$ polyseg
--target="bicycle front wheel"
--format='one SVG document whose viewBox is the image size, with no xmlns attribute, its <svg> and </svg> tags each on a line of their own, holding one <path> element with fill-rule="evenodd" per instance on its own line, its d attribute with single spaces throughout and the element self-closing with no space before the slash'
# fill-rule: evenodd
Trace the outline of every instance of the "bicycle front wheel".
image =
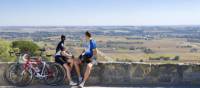
<svg viewBox="0 0 200 88">
<path fill-rule="evenodd" d="M 22 76 L 22 78 L 20 86 L 26 86 L 30 85 L 33 79 L 33 73 L 31 69 L 27 70 L 23 70 L 21 74 Z"/>
<path fill-rule="evenodd" d="M 22 64 L 17 63 L 15 64 L 11 64 L 7 70 L 6 69 L 5 76 L 6 78 L 9 83 L 9 84 L 13 85 L 18 86 L 21 84 L 22 79 L 22 75 L 21 74 L 23 70 L 23 68 Z"/>
<path fill-rule="evenodd" d="M 56 65 L 52 63 L 48 63 L 45 67 L 44 71 L 44 75 L 46 76 L 44 80 L 44 83 L 48 85 L 58 85 L 56 84 L 57 82 L 57 78 L 59 75 L 59 69 L 55 66 Z"/>
<path fill-rule="evenodd" d="M 66 76 L 66 71 L 63 66 L 57 63 L 54 63 L 54 64 L 58 70 L 59 71 L 59 75 L 58 73 L 56 84 L 58 85 L 60 85 L 64 84 Z"/>
</svg>

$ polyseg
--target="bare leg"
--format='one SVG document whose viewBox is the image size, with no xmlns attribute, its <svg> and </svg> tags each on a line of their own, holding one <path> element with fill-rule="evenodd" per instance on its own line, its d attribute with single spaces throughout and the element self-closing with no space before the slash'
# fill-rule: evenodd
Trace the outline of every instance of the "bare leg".
<svg viewBox="0 0 200 88">
<path fill-rule="evenodd" d="M 83 88 L 84 85 L 87 79 L 88 79 L 92 69 L 93 65 L 92 63 L 88 63 L 87 66 L 84 76 L 84 77 L 83 81 L 78 85 Z"/>
<path fill-rule="evenodd" d="M 88 79 L 92 69 L 93 65 L 92 63 L 88 63 L 87 66 L 84 76 L 84 79 L 82 80 L 86 81 Z"/>
<path fill-rule="evenodd" d="M 71 78 L 71 68 L 68 64 L 64 64 L 65 69 L 66 67 L 67 73 L 67 77 L 69 81 L 69 85 L 73 85 L 72 86 L 77 85 L 77 83 L 73 82 Z"/>
<path fill-rule="evenodd" d="M 70 67 L 72 71 L 72 69 L 74 64 L 74 60 L 72 59 L 68 59 L 68 61 L 66 61 L 70 63 Z"/>
<path fill-rule="evenodd" d="M 81 77 L 80 72 L 79 62 L 81 61 L 78 60 L 73 61 L 76 63 L 74 63 L 75 67 L 78 77 Z"/>
<path fill-rule="evenodd" d="M 63 65 L 65 68 L 67 72 L 67 77 L 70 82 L 71 80 L 71 70 L 70 66 L 67 65 L 67 63 Z"/>
<path fill-rule="evenodd" d="M 64 66 L 67 72 L 67 77 L 70 82 L 71 80 L 71 71 L 74 63 L 73 59 L 68 59 L 67 63 L 68 61 L 68 63 L 64 64 Z M 69 65 L 67 64 L 69 63 Z"/>
</svg>

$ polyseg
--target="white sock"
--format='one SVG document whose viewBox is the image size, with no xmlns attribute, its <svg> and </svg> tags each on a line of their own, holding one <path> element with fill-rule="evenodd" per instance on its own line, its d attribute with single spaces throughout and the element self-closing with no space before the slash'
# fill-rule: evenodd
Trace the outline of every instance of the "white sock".
<svg viewBox="0 0 200 88">
<path fill-rule="evenodd" d="M 82 81 L 82 77 L 80 75 L 79 80 L 80 81 Z"/>
<path fill-rule="evenodd" d="M 70 84 L 74 82 L 72 80 L 68 82 L 70 82 Z"/>
<path fill-rule="evenodd" d="M 85 84 L 85 81 L 83 79 L 82 83 Z"/>
</svg>

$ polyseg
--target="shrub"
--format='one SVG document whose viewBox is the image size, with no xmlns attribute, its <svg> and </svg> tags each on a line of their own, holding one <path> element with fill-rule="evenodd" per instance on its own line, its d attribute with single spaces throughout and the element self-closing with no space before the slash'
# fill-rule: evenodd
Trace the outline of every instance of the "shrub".
<svg viewBox="0 0 200 88">
<path fill-rule="evenodd" d="M 0 39 L 0 61 L 4 62 L 13 61 L 15 60 L 15 57 L 11 56 L 10 56 L 9 52 L 11 49 L 11 43 L 7 41 Z"/>
<path fill-rule="evenodd" d="M 179 56 L 175 56 L 174 60 L 179 60 L 180 57 Z"/>
</svg>

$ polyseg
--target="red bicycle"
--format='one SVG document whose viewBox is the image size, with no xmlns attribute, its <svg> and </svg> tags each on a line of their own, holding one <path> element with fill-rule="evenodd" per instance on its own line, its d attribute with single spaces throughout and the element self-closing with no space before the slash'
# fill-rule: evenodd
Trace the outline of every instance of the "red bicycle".
<svg viewBox="0 0 200 88">
<path fill-rule="evenodd" d="M 57 85 L 58 81 L 59 81 L 63 78 L 64 78 L 64 75 L 60 75 L 60 73 L 63 73 L 64 71 L 61 66 L 55 63 L 50 63 L 46 61 L 44 55 L 42 55 L 45 50 L 40 49 L 41 52 L 40 57 L 32 57 L 26 58 L 26 59 L 25 63 L 19 63 L 19 61 L 15 64 L 10 65 L 6 72 L 5 73 L 6 76 L 5 76 L 9 83 L 14 85 L 17 86 L 26 86 L 30 84 L 32 82 L 33 78 L 37 79 L 45 83 L 45 84 L 52 85 Z M 23 59 L 22 55 L 20 54 L 18 59 Z M 61 77 L 59 76 L 63 76 Z"/>
</svg>

